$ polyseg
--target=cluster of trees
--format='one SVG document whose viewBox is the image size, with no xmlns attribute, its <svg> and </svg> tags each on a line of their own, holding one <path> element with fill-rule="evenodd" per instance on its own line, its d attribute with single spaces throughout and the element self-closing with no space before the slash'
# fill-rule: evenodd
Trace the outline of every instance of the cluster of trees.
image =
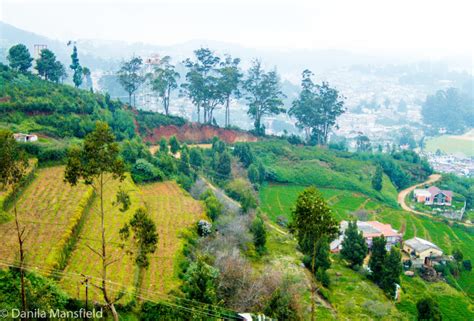
<svg viewBox="0 0 474 321">
<path fill-rule="evenodd" d="M 36 61 L 35 68 L 40 76 L 47 80 L 58 83 L 67 78 L 67 73 L 63 64 L 57 60 L 54 52 L 48 49 L 42 49 L 39 57 Z M 7 59 L 9 62 L 11 68 L 22 73 L 28 73 L 33 64 L 32 65 L 33 59 L 27 47 L 23 44 L 18 44 L 13 46 L 9 49 Z M 79 59 L 76 45 L 74 45 L 72 54 L 71 55 L 71 63 L 70 67 L 73 73 L 72 79 L 75 86 L 78 87 L 82 84 L 84 78 L 88 79 L 87 82 L 91 87 L 90 74 L 90 70 L 86 67 L 81 66 Z"/>
<path fill-rule="evenodd" d="M 147 81 L 162 102 L 164 113 L 169 116 L 171 95 L 174 90 L 180 89 L 180 94 L 188 98 L 195 105 L 198 122 L 217 125 L 213 112 L 219 108 L 225 108 L 225 127 L 230 126 L 230 105 L 232 99 L 245 99 L 248 106 L 248 114 L 254 121 L 254 130 L 256 135 L 264 135 L 265 128 L 261 120 L 267 115 L 277 115 L 285 111 L 283 100 L 286 97 L 282 91 L 279 76 L 276 70 L 265 71 L 260 60 L 252 60 L 252 65 L 245 74 L 241 71 L 239 58 L 234 58 L 228 55 L 222 58 L 207 48 L 201 48 L 194 51 L 194 58 L 188 58 L 182 62 L 187 71 L 179 85 L 181 76 L 171 62 L 171 58 L 167 56 L 160 60 L 154 71 L 147 74 L 142 71 L 143 63 L 141 57 L 133 57 L 129 60 L 124 62 L 117 74 L 120 83 L 129 96 L 130 105 L 137 90 Z M 330 129 L 334 126 L 336 118 L 344 112 L 344 99 L 336 89 L 330 87 L 328 83 L 316 84 L 311 80 L 312 74 L 309 70 L 304 70 L 303 75 L 301 95 L 293 103 L 288 113 L 297 119 L 299 127 L 304 128 L 314 144 L 326 144 Z"/>
<path fill-rule="evenodd" d="M 428 96 L 422 107 L 422 114 L 424 122 L 436 129 L 444 128 L 451 133 L 460 133 L 464 132 L 466 128 L 470 128 L 474 127 L 474 111 L 472 107 L 473 102 L 471 97 L 454 88 L 450 88 L 445 90 L 439 90 L 433 95 Z"/>
</svg>

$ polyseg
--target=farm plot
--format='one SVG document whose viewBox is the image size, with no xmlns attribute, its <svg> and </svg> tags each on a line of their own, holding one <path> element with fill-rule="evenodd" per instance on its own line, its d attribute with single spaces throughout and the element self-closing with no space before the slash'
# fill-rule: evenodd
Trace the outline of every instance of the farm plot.
<svg viewBox="0 0 474 321">
<path fill-rule="evenodd" d="M 125 291 L 125 295 L 120 302 L 128 302 L 135 289 L 137 278 L 137 270 L 132 256 L 127 254 L 120 239 L 119 231 L 130 219 L 138 207 L 142 206 L 139 188 L 135 185 L 128 175 L 123 182 L 111 181 L 107 184 L 104 191 L 105 231 L 107 243 L 107 255 L 111 263 L 107 270 L 108 288 L 111 299 L 115 297 L 120 291 Z M 83 228 L 75 249 L 72 254 L 69 263 L 64 272 L 64 276 L 59 284 L 72 296 L 84 299 L 84 287 L 80 284 L 84 279 L 81 274 L 89 276 L 93 285 L 99 285 L 102 271 L 101 258 L 90 249 L 101 252 L 101 231 L 100 202 L 97 196 L 87 214 Z M 130 194 L 131 206 L 127 211 L 121 212 L 118 206 L 113 205 L 119 187 Z M 89 299 L 103 302 L 102 295 L 96 287 L 90 287 Z"/>
<path fill-rule="evenodd" d="M 159 300 L 158 293 L 164 294 L 177 287 L 179 283 L 178 275 L 179 271 L 179 263 L 181 256 L 184 240 L 182 237 L 188 228 L 194 226 L 199 219 L 204 218 L 204 212 L 200 202 L 195 200 L 184 192 L 175 182 L 164 182 L 140 186 L 142 198 L 149 212 L 156 224 L 159 236 L 159 240 L 157 249 L 155 253 L 151 255 L 149 268 L 144 273 L 142 284 L 143 293 L 154 298 Z"/>
<path fill-rule="evenodd" d="M 78 207 L 84 203 L 84 199 L 91 196 L 90 188 L 82 185 L 73 187 L 63 182 L 64 172 L 64 167 L 60 166 L 37 170 L 37 177 L 25 190 L 19 200 L 17 206 L 20 225 L 25 227 L 25 234 L 26 264 L 43 268 L 49 270 L 55 266 L 62 250 L 61 246 L 69 235 L 71 221 L 78 215 Z M 0 256 L 3 261 L 12 262 L 16 260 L 18 250 L 16 230 L 14 221 L 10 221 L 0 225 L 0 241 L 2 245 L 0 249 Z"/>
</svg>

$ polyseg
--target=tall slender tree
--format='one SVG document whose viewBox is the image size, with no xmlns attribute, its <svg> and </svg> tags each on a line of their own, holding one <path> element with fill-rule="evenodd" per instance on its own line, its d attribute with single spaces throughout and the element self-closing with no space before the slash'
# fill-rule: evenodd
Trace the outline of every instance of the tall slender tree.
<svg viewBox="0 0 474 321">
<path fill-rule="evenodd" d="M 19 186 L 25 175 L 28 165 L 28 161 L 25 153 L 21 151 L 11 132 L 7 130 L 0 130 L 0 184 L 2 189 L 11 188 L 14 196 L 13 200 L 14 216 L 19 247 L 20 267 L 21 295 L 22 311 L 27 312 L 27 304 L 25 286 L 25 272 L 24 268 L 25 256 L 24 244 L 25 238 L 25 227 L 20 227 L 19 217 L 17 210 L 17 195 Z"/>
<path fill-rule="evenodd" d="M 221 76 L 219 80 L 219 84 L 220 88 L 225 100 L 225 127 L 228 127 L 230 124 L 230 104 L 232 96 L 238 97 L 240 96 L 239 85 L 243 76 L 239 69 L 240 58 L 233 58 L 230 56 L 226 56 L 224 60 L 221 62 L 219 72 Z"/>
<path fill-rule="evenodd" d="M 246 99 L 248 103 L 248 115 L 254 119 L 255 134 L 259 135 L 264 135 L 265 129 L 262 123 L 262 117 L 269 115 L 277 115 L 286 110 L 283 107 L 283 99 L 285 96 L 281 90 L 278 75 L 276 70 L 265 72 L 259 60 L 254 60 L 252 66 L 249 70 L 243 85 L 246 92 Z"/>
<path fill-rule="evenodd" d="M 372 187 L 377 191 L 381 191 L 381 190 L 383 186 L 383 171 L 381 166 L 377 164 L 376 169 L 376 170 L 372 179 Z"/>
<path fill-rule="evenodd" d="M 371 271 L 371 277 L 375 283 L 380 284 L 383 278 L 383 271 L 387 252 L 386 249 L 386 240 L 383 235 L 380 237 L 374 237 L 372 241 L 371 254 L 369 262 L 369 267 Z"/>
<path fill-rule="evenodd" d="M 82 69 L 82 73 L 85 79 L 85 84 L 86 88 L 93 92 L 93 84 L 91 76 L 91 72 L 89 68 L 87 67 L 83 67 Z"/>
<path fill-rule="evenodd" d="M 101 266 L 102 272 L 100 289 L 107 307 L 111 310 L 114 320 L 118 321 L 118 314 L 114 305 L 115 300 L 111 298 L 107 285 L 107 268 L 116 261 L 108 254 L 107 244 L 108 240 L 106 236 L 106 216 L 104 204 L 106 200 L 104 194 L 105 187 L 113 180 L 117 180 L 122 181 L 125 177 L 125 166 L 123 161 L 119 157 L 119 145 L 115 142 L 115 138 L 112 131 L 106 123 L 102 122 L 97 122 L 94 131 L 87 135 L 81 148 L 75 147 L 69 152 L 65 174 L 65 180 L 72 185 L 76 185 L 79 181 L 83 179 L 85 184 L 91 185 L 96 193 L 99 197 L 100 205 L 100 223 L 101 247 L 100 251 L 88 245 L 89 249 L 101 259 Z M 126 198 L 118 197 L 118 200 Z"/>
<path fill-rule="evenodd" d="M 316 254 L 318 241 L 323 237 L 327 237 L 328 241 L 332 239 L 338 234 L 338 223 L 333 216 L 331 210 L 326 203 L 321 193 L 314 187 L 309 187 L 302 192 L 297 198 L 296 205 L 292 213 L 292 221 L 289 226 L 291 231 L 295 235 L 299 245 L 305 254 L 311 257 L 311 271 L 314 275 L 316 271 Z M 312 288 L 311 320 L 314 320 L 314 296 L 316 289 L 313 283 Z"/>
<path fill-rule="evenodd" d="M 350 221 L 346 230 L 345 231 L 345 235 L 342 244 L 341 254 L 343 258 L 350 262 L 351 267 L 357 266 L 361 266 L 368 252 L 368 248 L 365 240 L 362 233 L 358 231 L 357 225 L 357 221 Z"/>
<path fill-rule="evenodd" d="M 142 58 L 133 56 L 130 60 L 122 62 L 120 69 L 117 73 L 119 82 L 128 94 L 129 98 L 129 105 L 132 106 L 132 95 L 134 99 L 134 106 L 136 102 L 135 99 L 135 95 L 140 86 L 145 82 L 146 78 L 141 72 L 141 70 L 143 63 Z"/>
<path fill-rule="evenodd" d="M 77 49 L 78 48 L 74 45 L 73 49 L 73 53 L 71 54 L 71 58 L 72 62 L 70 66 L 70 67 L 73 71 L 73 82 L 76 88 L 77 88 L 82 84 L 83 76 L 83 69 L 80 64 Z"/>
<path fill-rule="evenodd" d="M 24 44 L 18 44 L 13 46 L 9 49 L 7 58 L 9 62 L 11 68 L 19 71 L 23 73 L 27 72 L 30 67 L 31 69 L 33 59 L 30 54 L 27 48 Z"/>
<path fill-rule="evenodd" d="M 171 57 L 165 56 L 160 62 L 158 66 L 155 70 L 154 77 L 152 81 L 152 86 L 153 90 L 157 92 L 158 95 L 162 101 L 163 107 L 166 115 L 169 115 L 169 111 L 170 101 L 171 92 L 178 87 L 177 82 L 181 75 L 175 70 L 175 66 L 170 63 Z"/>
</svg>

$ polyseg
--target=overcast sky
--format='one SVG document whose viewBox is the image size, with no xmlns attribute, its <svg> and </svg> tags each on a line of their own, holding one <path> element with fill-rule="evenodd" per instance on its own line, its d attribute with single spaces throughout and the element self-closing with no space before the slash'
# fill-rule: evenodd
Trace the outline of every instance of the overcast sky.
<svg viewBox="0 0 474 321">
<path fill-rule="evenodd" d="M 359 51 L 414 52 L 425 54 L 435 53 L 439 55 L 454 54 L 472 55 L 474 51 L 474 5 L 472 0 L 329 0 L 288 0 L 284 1 L 276 0 L 127 0 L 0 0 L 0 19 L 9 24 L 53 38 L 64 40 L 84 38 L 135 41 L 164 45 L 199 39 L 233 42 L 249 47 L 308 48 L 333 48 Z"/>
</svg>

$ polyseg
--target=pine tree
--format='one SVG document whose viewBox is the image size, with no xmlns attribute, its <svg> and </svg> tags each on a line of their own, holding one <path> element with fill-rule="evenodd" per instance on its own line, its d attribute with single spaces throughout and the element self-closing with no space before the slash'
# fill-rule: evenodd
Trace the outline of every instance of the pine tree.
<svg viewBox="0 0 474 321">
<path fill-rule="evenodd" d="M 180 161 L 179 164 L 179 168 L 178 168 L 180 172 L 188 176 L 190 175 L 189 155 L 189 154 L 186 148 L 181 151 Z"/>
<path fill-rule="evenodd" d="M 372 270 L 371 277 L 376 284 L 380 284 L 382 280 L 385 261 L 387 251 L 385 247 L 386 245 L 386 241 L 383 235 L 380 237 L 374 237 L 372 243 L 371 252 L 371 256 L 369 262 L 369 268 Z"/>
<path fill-rule="evenodd" d="M 219 179 L 226 179 L 230 177 L 231 173 L 231 159 L 230 154 L 226 151 L 225 151 L 219 155 L 218 160 L 216 171 Z"/>
<path fill-rule="evenodd" d="M 172 154 L 176 154 L 179 150 L 180 149 L 180 145 L 178 139 L 177 140 L 176 136 L 171 136 L 169 139 L 169 143 L 171 152 Z"/>
<path fill-rule="evenodd" d="M 253 238 L 255 247 L 258 254 L 260 254 L 260 255 L 264 253 L 266 249 L 265 244 L 266 246 L 266 232 L 264 223 L 260 216 L 256 216 L 252 223 L 251 227 L 251 231 L 253 234 Z"/>
<path fill-rule="evenodd" d="M 393 298 L 395 294 L 396 288 L 396 284 L 400 284 L 400 275 L 402 271 L 402 267 L 400 250 L 394 247 L 392 247 L 389 253 L 385 258 L 383 270 L 381 283 L 381 287 L 389 296 Z"/>
<path fill-rule="evenodd" d="M 73 52 L 71 56 L 72 63 L 71 63 L 70 67 L 73 71 L 73 81 L 76 88 L 78 88 L 82 83 L 83 73 L 81 65 L 80 65 L 76 46 L 73 47 Z"/>
<path fill-rule="evenodd" d="M 349 261 L 351 267 L 361 266 L 368 252 L 368 248 L 365 240 L 362 233 L 358 231 L 357 225 L 357 221 L 349 221 L 342 244 L 341 254 L 343 258 Z"/>
<path fill-rule="evenodd" d="M 381 166 L 379 165 L 377 165 L 375 173 L 372 179 L 372 187 L 377 191 L 381 191 L 382 187 L 383 172 Z"/>
</svg>

